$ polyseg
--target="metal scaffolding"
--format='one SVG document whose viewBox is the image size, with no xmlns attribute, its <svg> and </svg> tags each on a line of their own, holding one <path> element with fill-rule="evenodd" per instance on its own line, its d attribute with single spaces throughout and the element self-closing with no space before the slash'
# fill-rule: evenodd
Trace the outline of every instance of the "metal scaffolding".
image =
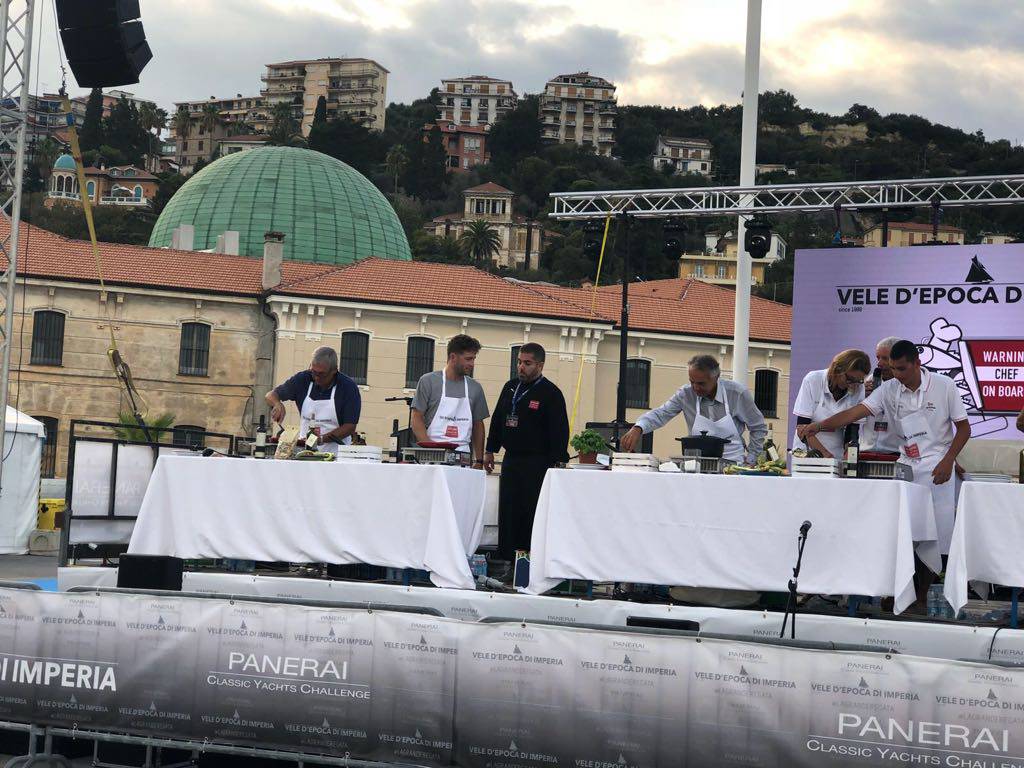
<svg viewBox="0 0 1024 768">
<path fill-rule="evenodd" d="M 0 255 L 3 259 L 0 289 L 0 355 L 3 364 L 0 373 L 0 409 L 5 415 L 8 399 L 15 298 L 16 274 L 23 177 L 26 156 L 26 137 L 29 106 L 29 85 L 35 0 L 0 0 L 0 28 L 3 32 L 3 43 L 0 47 L 0 173 L 0 215 L 7 226 L 7 231 L 0 234 Z M 5 457 L 4 430 L 0 429 L 0 457 Z M 0 490 L 2 486 L 3 462 L 0 460 Z"/>
<path fill-rule="evenodd" d="M 556 193 L 551 195 L 555 207 L 549 218 L 563 220 L 600 220 L 611 214 L 624 214 L 637 218 L 655 218 L 742 215 L 766 213 L 834 211 L 837 206 L 844 210 L 860 210 L 930 206 L 955 207 L 1024 204 L 1024 175 L 1000 175 L 995 176 L 760 186 L 578 192 Z"/>
</svg>

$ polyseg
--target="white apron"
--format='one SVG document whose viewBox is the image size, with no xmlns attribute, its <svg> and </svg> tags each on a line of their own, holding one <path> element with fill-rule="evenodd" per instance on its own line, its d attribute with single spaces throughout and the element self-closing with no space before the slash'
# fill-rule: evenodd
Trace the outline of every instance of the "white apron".
<svg viewBox="0 0 1024 768">
<path fill-rule="evenodd" d="M 697 410 L 693 424 L 690 429 L 690 436 L 699 436 L 704 431 L 709 435 L 730 440 L 723 448 L 723 459 L 736 463 L 743 463 L 745 459 L 745 448 L 741 437 L 737 429 L 729 408 L 727 393 L 724 393 L 725 416 L 721 419 L 714 421 L 700 413 L 700 398 L 697 403 Z"/>
<path fill-rule="evenodd" d="M 823 384 L 822 395 L 812 414 L 812 421 L 819 423 L 824 420 L 852 406 L 848 404 L 841 405 L 833 399 L 827 401 L 825 396 L 829 393 L 827 375 Z M 816 436 L 821 444 L 836 458 L 842 458 L 844 454 L 844 429 L 829 431 L 818 431 Z M 794 432 L 793 443 L 794 447 L 802 445 L 809 448 Z M 846 399 L 844 394 L 840 401 Z"/>
<path fill-rule="evenodd" d="M 914 475 L 913 482 L 931 491 L 934 508 L 939 550 L 941 554 L 948 554 L 955 520 L 956 484 L 953 474 L 945 483 L 938 485 L 933 483 L 931 472 L 943 458 L 948 447 L 936 443 L 934 433 L 921 407 L 902 416 L 897 405 L 897 425 L 902 447 L 901 461 L 911 465 Z M 924 389 L 923 384 L 918 391 L 919 404 L 923 401 Z"/>
<path fill-rule="evenodd" d="M 308 388 L 300 413 L 300 437 L 304 440 L 312 427 L 319 427 L 321 435 L 336 429 L 339 425 L 334 399 L 336 384 L 332 387 L 329 398 L 325 400 L 311 400 L 311 394 L 313 383 L 311 382 Z M 320 443 L 318 450 L 338 455 L 338 442 Z M 351 443 L 351 435 L 342 441 L 345 445 Z"/>
<path fill-rule="evenodd" d="M 469 451 L 472 437 L 472 431 L 473 423 L 468 384 L 468 379 L 464 377 L 464 398 L 447 397 L 446 393 L 447 379 L 442 373 L 442 395 L 427 432 L 429 440 L 436 442 L 446 442 L 458 444 L 460 451 Z"/>
</svg>

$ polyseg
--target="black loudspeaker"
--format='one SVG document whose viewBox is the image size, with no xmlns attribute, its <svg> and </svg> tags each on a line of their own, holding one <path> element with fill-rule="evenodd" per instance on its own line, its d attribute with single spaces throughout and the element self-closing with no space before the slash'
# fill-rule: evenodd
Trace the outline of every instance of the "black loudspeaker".
<svg viewBox="0 0 1024 768">
<path fill-rule="evenodd" d="M 79 86 L 103 88 L 137 83 L 142 70 L 152 57 L 142 25 L 138 0 L 56 0 L 58 24 L 66 56 Z"/>
<path fill-rule="evenodd" d="M 122 554 L 119 559 L 117 586 L 121 588 L 150 589 L 182 591 L 184 561 L 180 558 L 167 556 Z"/>
</svg>

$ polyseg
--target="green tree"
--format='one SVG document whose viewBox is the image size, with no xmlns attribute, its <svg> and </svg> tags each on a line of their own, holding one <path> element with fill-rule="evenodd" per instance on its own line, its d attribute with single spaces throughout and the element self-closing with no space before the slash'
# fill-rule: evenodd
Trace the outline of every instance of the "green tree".
<svg viewBox="0 0 1024 768">
<path fill-rule="evenodd" d="M 468 222 L 459 241 L 464 254 L 473 261 L 479 263 L 489 263 L 501 248 L 501 239 L 498 233 L 487 221 L 481 220 Z"/>
<path fill-rule="evenodd" d="M 393 194 L 397 195 L 399 177 L 403 172 L 409 163 L 409 154 L 404 145 L 400 144 L 395 144 L 389 149 L 385 159 L 385 162 L 388 172 L 393 177 Z"/>
<path fill-rule="evenodd" d="M 448 181 L 446 169 L 448 156 L 443 143 L 440 129 L 435 125 L 427 133 L 425 140 L 422 134 L 408 145 L 410 160 L 405 173 L 403 186 L 411 194 L 425 200 L 439 200 L 444 198 Z"/>
<path fill-rule="evenodd" d="M 88 98 L 83 123 L 79 131 L 79 139 L 82 150 L 98 149 L 104 142 L 103 127 L 103 103 L 102 90 L 98 88 L 93 88 Z"/>
<path fill-rule="evenodd" d="M 379 135 L 345 114 L 341 114 L 338 118 L 311 127 L 308 142 L 309 148 L 339 159 L 365 175 L 369 175 L 374 167 L 383 161 L 383 146 Z"/>
<path fill-rule="evenodd" d="M 216 104 L 208 103 L 203 105 L 200 115 L 199 124 L 202 130 L 208 133 L 213 134 L 215 130 L 221 122 L 219 111 Z"/>
<path fill-rule="evenodd" d="M 121 426 L 113 429 L 118 439 L 131 442 L 147 442 L 146 433 L 139 424 L 134 414 L 128 411 L 123 411 L 118 414 L 118 421 Z M 143 419 L 143 423 L 150 429 L 150 439 L 155 442 L 169 442 L 170 435 L 168 431 L 173 425 L 176 418 L 173 413 L 164 413 L 157 416 Z"/>
<path fill-rule="evenodd" d="M 299 122 L 294 118 L 291 105 L 286 102 L 279 102 L 274 104 L 271 110 L 271 127 L 268 138 L 268 145 L 287 146 L 292 145 L 299 132 Z"/>
<path fill-rule="evenodd" d="M 104 205 L 93 208 L 93 215 L 98 240 L 102 242 L 147 245 L 155 222 L 154 212 L 141 208 Z M 28 218 L 34 225 L 71 239 L 88 240 L 89 236 L 85 219 L 80 204 L 56 200 L 50 208 L 44 207 L 41 199 L 32 201 Z"/>
<path fill-rule="evenodd" d="M 539 114 L 539 100 L 537 96 L 527 96 L 510 112 L 506 114 L 494 124 L 487 139 L 487 144 L 491 157 L 492 164 L 502 169 L 511 169 L 516 163 L 524 158 L 540 154 L 542 148 L 541 125 Z"/>
<path fill-rule="evenodd" d="M 152 203 L 152 207 L 154 215 L 159 215 L 178 189 L 182 186 L 187 179 L 183 175 L 176 173 L 159 174 L 160 181 Z"/>
<path fill-rule="evenodd" d="M 314 114 L 313 123 L 314 126 L 323 124 L 327 122 L 327 102 L 325 96 L 321 95 L 318 98 Z"/>
<path fill-rule="evenodd" d="M 180 140 L 187 139 L 192 123 L 191 113 L 186 105 L 180 105 L 177 110 L 171 121 L 176 137 Z"/>
<path fill-rule="evenodd" d="M 36 144 L 32 163 L 38 174 L 44 188 L 51 175 L 54 164 L 62 152 L 61 146 L 51 137 L 45 137 Z"/>
<path fill-rule="evenodd" d="M 151 102 L 143 102 L 138 111 L 138 119 L 141 126 L 146 132 L 148 137 L 146 153 L 151 156 L 158 156 L 157 144 L 160 132 L 167 126 L 168 113 Z"/>
<path fill-rule="evenodd" d="M 123 95 L 112 107 L 109 115 L 104 122 L 104 146 L 112 147 L 120 153 L 128 163 L 140 163 L 143 155 L 147 152 L 150 141 L 150 136 L 141 124 L 137 108 Z"/>
</svg>

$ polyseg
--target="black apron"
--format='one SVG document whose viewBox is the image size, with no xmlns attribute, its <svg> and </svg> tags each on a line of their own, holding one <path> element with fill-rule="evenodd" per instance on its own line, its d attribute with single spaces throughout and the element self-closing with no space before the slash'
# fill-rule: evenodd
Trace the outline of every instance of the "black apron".
<svg viewBox="0 0 1024 768">
<path fill-rule="evenodd" d="M 530 550 L 533 523 L 538 499 L 546 472 L 550 465 L 550 459 L 544 454 L 506 454 L 502 459 L 499 494 L 499 557 L 504 560 L 513 561 L 517 549 Z"/>
</svg>

